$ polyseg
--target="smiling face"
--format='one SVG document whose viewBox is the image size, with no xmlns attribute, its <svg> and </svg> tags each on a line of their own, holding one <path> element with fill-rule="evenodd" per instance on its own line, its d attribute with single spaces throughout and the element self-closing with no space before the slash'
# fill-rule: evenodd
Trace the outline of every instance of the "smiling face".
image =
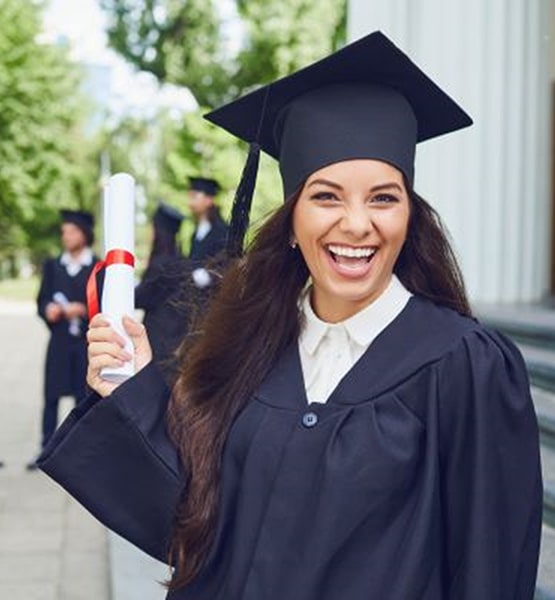
<svg viewBox="0 0 555 600">
<path fill-rule="evenodd" d="M 293 211 L 293 234 L 310 272 L 313 284 L 312 305 L 317 315 L 326 322 L 338 322 L 351 316 L 375 300 L 386 288 L 392 276 L 393 269 L 406 237 L 410 213 L 409 197 L 400 171 L 388 164 L 380 161 L 364 159 L 339 162 L 316 171 L 306 181 Z"/>
</svg>

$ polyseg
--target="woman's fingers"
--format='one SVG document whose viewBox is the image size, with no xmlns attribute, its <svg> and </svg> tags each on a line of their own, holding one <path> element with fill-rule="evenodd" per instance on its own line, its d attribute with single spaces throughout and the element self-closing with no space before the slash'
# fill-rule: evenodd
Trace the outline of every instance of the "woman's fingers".
<svg viewBox="0 0 555 600">
<path fill-rule="evenodd" d="M 124 349 L 126 342 L 123 336 L 117 333 L 105 316 L 98 314 L 92 319 L 87 333 L 89 366 L 88 364 L 87 382 L 89 386 L 103 396 L 111 394 L 118 385 L 102 380 L 101 371 L 106 368 L 119 368 L 126 362 L 134 359 L 136 373 L 152 360 L 152 352 L 145 327 L 131 317 L 123 316 L 122 323 L 125 331 L 133 343 L 133 355 Z"/>
<path fill-rule="evenodd" d="M 148 340 L 146 332 L 144 325 L 140 323 L 128 316 L 123 316 L 122 321 L 123 325 L 127 333 L 131 339 L 135 347 L 143 343 Z"/>
<path fill-rule="evenodd" d="M 104 368 L 115 368 L 123 366 L 125 361 L 111 355 L 107 354 L 102 354 L 98 355 L 89 357 L 89 367 L 92 372 L 97 372 Z"/>
<path fill-rule="evenodd" d="M 109 326 L 109 322 L 107 318 L 101 313 L 97 313 L 90 321 L 89 324 L 89 328 L 104 327 Z"/>
<path fill-rule="evenodd" d="M 144 325 L 125 315 L 122 320 L 123 325 L 133 344 L 135 355 L 135 367 L 136 371 L 140 371 L 147 364 L 152 360 L 152 351 L 145 326 Z"/>
<path fill-rule="evenodd" d="M 110 325 L 102 326 L 97 326 L 93 328 L 89 328 L 87 335 L 87 340 L 89 344 L 95 342 L 111 342 L 119 345 L 123 347 L 125 345 L 125 341 L 123 337 L 116 332 Z"/>
<path fill-rule="evenodd" d="M 87 334 L 87 340 L 89 343 L 96 342 L 111 342 L 116 343 L 123 347 L 125 344 L 125 340 L 113 327 L 106 317 L 100 313 L 95 316 L 90 322 Z"/>
<path fill-rule="evenodd" d="M 110 355 L 121 360 L 126 361 L 130 360 L 134 357 L 120 345 L 115 343 L 107 342 L 90 342 L 88 348 L 88 353 L 89 357 L 92 357 L 104 354 Z"/>
<path fill-rule="evenodd" d="M 115 331 L 104 315 L 98 313 L 90 322 L 87 334 L 88 348 L 88 359 L 87 382 L 90 387 L 103 397 L 110 395 L 118 385 L 107 381 L 100 376 L 103 368 L 117 368 L 123 366 L 125 362 L 133 359 L 133 355 L 124 349 L 125 341 L 123 337 Z"/>
<path fill-rule="evenodd" d="M 87 375 L 87 382 L 91 389 L 98 393 L 100 396 L 105 397 L 110 395 L 116 388 L 118 384 L 111 383 L 104 380 L 100 377 L 100 370 L 91 368 L 91 365 L 89 364 Z"/>
</svg>

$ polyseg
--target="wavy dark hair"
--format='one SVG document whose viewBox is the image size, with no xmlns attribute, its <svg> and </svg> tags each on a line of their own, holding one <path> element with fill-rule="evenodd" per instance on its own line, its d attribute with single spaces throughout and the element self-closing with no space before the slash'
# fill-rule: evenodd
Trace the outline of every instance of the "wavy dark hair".
<svg viewBox="0 0 555 600">
<path fill-rule="evenodd" d="M 190 583 L 202 567 L 211 546 L 219 506 L 221 455 L 231 424 L 287 346 L 298 337 L 300 330 L 299 296 L 309 278 L 309 271 L 300 252 L 289 247 L 294 209 L 298 193 L 271 216 L 259 230 L 246 254 L 228 267 L 207 312 L 179 351 L 180 373 L 173 392 L 168 414 L 170 434 L 177 445 L 188 477 L 187 487 L 178 508 L 170 551 L 170 561 L 175 567 L 175 574 L 168 586 L 173 591 Z M 436 212 L 417 194 L 410 191 L 410 217 L 407 238 L 396 264 L 395 272 L 404 285 L 412 292 L 467 315 L 470 311 L 461 275 L 444 229 Z"/>
<path fill-rule="evenodd" d="M 166 228 L 158 226 L 155 221 L 154 226 L 154 236 L 149 257 L 149 264 L 153 261 L 161 257 L 176 257 L 180 255 L 180 251 L 176 233 L 167 230 Z"/>
</svg>

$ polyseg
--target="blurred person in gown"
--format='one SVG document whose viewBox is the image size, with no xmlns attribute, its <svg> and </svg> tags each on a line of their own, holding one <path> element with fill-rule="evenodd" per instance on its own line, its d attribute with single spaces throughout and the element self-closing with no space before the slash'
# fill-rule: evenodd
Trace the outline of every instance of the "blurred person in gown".
<svg viewBox="0 0 555 600">
<path fill-rule="evenodd" d="M 221 188 L 219 184 L 214 178 L 200 177 L 189 177 L 189 196 L 188 207 L 195 221 L 195 229 L 192 235 L 189 256 L 194 263 L 193 277 L 196 287 L 200 289 L 210 286 L 213 280 L 208 267 L 211 261 L 223 252 L 227 241 L 228 227 L 221 215 L 216 202 L 216 197 Z"/>
<path fill-rule="evenodd" d="M 149 334 L 152 346 L 154 359 L 167 377 L 171 380 L 173 354 L 186 334 L 189 310 L 192 299 L 191 295 L 195 293 L 192 283 L 192 269 L 190 261 L 182 255 L 179 246 L 178 235 L 184 217 L 182 213 L 168 204 L 160 202 L 153 216 L 153 240 L 148 264 L 140 283 L 135 290 L 135 307 L 145 310 L 143 322 Z"/>
<path fill-rule="evenodd" d="M 44 401 L 42 415 L 42 434 L 41 447 L 45 446 L 57 427 L 59 399 L 63 396 L 73 396 L 77 404 L 82 400 L 86 392 L 86 381 L 87 359 L 85 335 L 88 327 L 86 296 L 86 283 L 97 259 L 91 247 L 94 241 L 94 220 L 92 214 L 84 210 L 60 210 L 61 218 L 61 241 L 63 252 L 55 258 L 47 259 L 43 265 L 41 282 L 37 300 L 38 314 L 48 327 L 50 334 L 46 355 L 44 379 Z M 34 458 L 27 465 L 28 470 L 34 470 L 36 466 Z"/>
</svg>

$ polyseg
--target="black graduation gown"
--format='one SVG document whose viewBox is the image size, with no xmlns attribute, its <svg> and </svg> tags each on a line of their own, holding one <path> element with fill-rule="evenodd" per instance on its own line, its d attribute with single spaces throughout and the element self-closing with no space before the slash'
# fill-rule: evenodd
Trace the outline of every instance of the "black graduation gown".
<svg viewBox="0 0 555 600">
<path fill-rule="evenodd" d="M 387 327 L 339 384 L 326 404 L 307 404 L 297 345 L 291 346 L 233 424 L 223 455 L 221 508 L 212 550 L 202 572 L 190 586 L 167 596 L 175 600 L 527 600 L 533 599 L 541 528 L 542 494 L 537 426 L 523 360 L 512 343 L 478 323 L 414 296 L 399 316 Z M 63 486 L 103 522 L 156 558 L 164 559 L 174 510 L 185 485 L 174 448 L 165 434 L 164 413 L 168 394 L 154 365 L 149 365 L 104 400 L 94 396 L 70 415 L 40 458 L 40 467 Z"/>
<path fill-rule="evenodd" d="M 92 265 L 83 267 L 75 276 L 70 276 L 62 263 L 61 256 L 53 259 L 47 259 L 43 266 L 42 278 L 37 300 L 38 313 L 51 331 L 46 354 L 44 387 L 46 397 L 60 397 L 66 395 L 71 395 L 79 399 L 83 397 L 86 387 L 85 379 L 87 367 L 86 340 L 85 336 L 88 325 L 88 319 L 80 319 L 79 333 L 77 336 L 70 334 L 68 321 L 64 319 L 56 323 L 51 323 L 47 321 L 45 314 L 46 305 L 53 301 L 53 297 L 56 292 L 62 292 L 70 302 L 78 302 L 86 304 L 86 283 L 97 259 L 93 257 Z"/>
<path fill-rule="evenodd" d="M 193 261 L 205 262 L 210 259 L 215 257 L 225 249 L 227 239 L 228 227 L 222 219 L 214 219 L 211 230 L 208 233 L 202 240 L 197 240 L 195 236 L 196 232 L 192 234 L 189 256 Z"/>
<path fill-rule="evenodd" d="M 163 372 L 168 382 L 173 381 L 175 370 L 174 353 L 187 334 L 189 322 L 195 311 L 206 302 L 206 293 L 194 286 L 192 275 L 195 265 L 191 260 L 181 257 L 157 257 L 151 261 L 140 283 L 135 289 L 135 306 L 145 310 L 143 322 L 146 328 L 153 352 L 154 359 Z"/>
</svg>

